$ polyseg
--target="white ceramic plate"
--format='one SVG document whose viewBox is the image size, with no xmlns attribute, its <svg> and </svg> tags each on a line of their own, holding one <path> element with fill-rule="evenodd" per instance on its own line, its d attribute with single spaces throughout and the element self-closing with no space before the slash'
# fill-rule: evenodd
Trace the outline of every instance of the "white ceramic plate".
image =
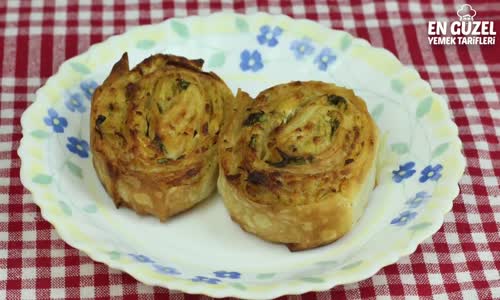
<svg viewBox="0 0 500 300">
<path fill-rule="evenodd" d="M 451 120 L 446 104 L 413 69 L 405 67 L 388 51 L 372 47 L 364 40 L 354 38 L 346 32 L 331 30 L 313 22 L 265 14 L 243 15 L 219 13 L 210 16 L 168 20 L 160 24 L 140 27 L 91 47 L 87 52 L 64 63 L 37 93 L 35 101 L 22 116 L 23 138 L 18 152 L 22 160 L 21 181 L 31 192 L 45 219 L 52 223 L 62 238 L 69 244 L 85 252 L 95 260 L 129 273 L 142 282 L 192 293 L 199 293 L 217 297 L 269 298 L 282 295 L 324 290 L 340 284 L 351 283 L 370 277 L 381 268 L 414 251 L 419 243 L 437 231 L 459 190 L 457 184 L 465 165 L 456 126 Z M 242 231 L 227 215 L 219 195 L 215 195 L 202 204 L 164 224 L 151 217 L 141 217 L 124 208 L 116 209 L 100 184 L 92 167 L 88 146 L 90 101 L 93 90 L 108 74 L 112 65 L 127 50 L 129 55 L 132 66 L 151 54 L 160 52 L 205 59 L 205 68 L 217 72 L 235 92 L 238 87 L 254 95 L 269 86 L 294 80 L 321 80 L 349 87 L 366 100 L 371 113 L 384 135 L 384 144 L 377 174 L 378 186 L 372 195 L 367 211 L 351 233 L 331 245 L 308 251 L 292 253 L 283 246 L 268 243 Z"/>
</svg>

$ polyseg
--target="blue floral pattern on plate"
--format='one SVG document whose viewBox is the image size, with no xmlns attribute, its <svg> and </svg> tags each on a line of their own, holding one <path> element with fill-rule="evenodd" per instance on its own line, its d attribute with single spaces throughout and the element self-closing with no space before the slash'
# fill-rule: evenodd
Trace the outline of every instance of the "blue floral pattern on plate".
<svg viewBox="0 0 500 300">
<path fill-rule="evenodd" d="M 80 139 L 76 137 L 69 137 L 68 140 L 68 144 L 66 144 L 67 149 L 71 152 L 78 155 L 79 157 L 83 158 L 87 158 L 89 155 L 89 146 L 88 142 L 82 139 Z"/>
<path fill-rule="evenodd" d="M 294 54 L 297 60 L 301 60 L 305 57 L 310 55 L 313 54 L 313 53 L 315 49 L 310 39 L 308 38 L 304 38 L 300 40 L 295 40 L 291 43 L 290 48 L 290 49 Z"/>
<path fill-rule="evenodd" d="M 156 264 L 153 264 L 153 268 L 159 273 L 167 275 L 180 275 L 181 273 L 179 271 L 172 267 L 164 266 Z"/>
<path fill-rule="evenodd" d="M 405 203 L 406 208 L 390 221 L 390 224 L 399 227 L 405 226 L 417 217 L 418 213 L 415 209 L 419 207 L 426 201 L 431 198 L 430 194 L 424 191 L 420 191 L 410 198 Z M 264 67 L 261 53 L 257 50 L 243 50 L 240 56 L 241 60 L 240 67 L 243 71 L 251 71 L 256 72 Z M 172 276 L 181 275 L 182 273 L 174 267 L 158 264 L 152 259 L 145 255 L 129 253 L 128 256 L 138 263 L 149 264 L 155 272 L 166 275 Z M 222 279 L 226 279 L 233 280 L 241 278 L 241 273 L 234 271 L 221 271 L 212 272 L 216 278 L 203 276 L 196 276 L 189 279 L 193 282 L 197 282 L 215 285 L 223 282 Z M 301 60 L 313 54 L 315 49 L 310 39 L 304 38 L 300 40 L 294 40 L 290 45 L 290 49 L 297 60 Z M 61 134 L 68 125 L 67 119 L 59 115 L 57 111 L 52 108 L 48 109 L 48 116 L 44 117 L 44 121 L 47 126 L 52 127 L 53 131 Z M 66 145 L 68 150 L 82 158 L 87 158 L 89 155 L 89 146 L 88 142 L 78 137 L 70 136 Z M 416 165 L 414 161 L 409 161 L 399 166 L 398 170 L 392 170 L 392 177 L 395 183 L 400 183 L 416 174 Z M 429 180 L 437 182 L 442 175 L 441 172 L 444 167 L 440 164 L 426 166 L 421 172 L 419 182 L 424 183 Z M 83 113 L 87 110 L 81 93 L 72 93 L 64 103 L 67 109 L 73 112 Z M 336 57 L 330 48 L 324 48 L 315 58 L 314 63 L 318 64 L 318 68 L 323 71 L 327 70 L 329 65 L 335 61 Z M 80 87 L 86 98 L 90 100 L 97 85 L 94 81 L 88 80 L 81 83 Z M 265 42 L 270 46 L 274 45 L 273 39 L 280 35 L 281 31 Z M 272 31 L 264 29 L 268 33 Z"/>
<path fill-rule="evenodd" d="M 147 256 L 139 254 L 130 253 L 127 255 L 137 262 L 145 264 L 151 264 L 154 270 L 155 271 L 161 274 L 168 275 L 181 275 L 182 273 L 175 268 L 169 266 L 165 266 L 155 263 L 153 259 L 152 259 Z"/>
<path fill-rule="evenodd" d="M 402 227 L 411 221 L 417 216 L 418 212 L 411 209 L 416 209 L 429 199 L 431 198 L 431 195 L 425 191 L 418 192 L 412 197 L 405 202 L 407 209 L 399 214 L 399 216 L 391 220 L 390 224 Z"/>
<path fill-rule="evenodd" d="M 260 33 L 257 37 L 257 41 L 262 45 L 267 45 L 270 47 L 275 47 L 278 43 L 278 39 L 276 38 L 282 34 L 283 30 L 278 26 L 274 27 L 272 30 L 269 25 L 265 25 L 260 28 Z"/>
<path fill-rule="evenodd" d="M 86 111 L 86 107 L 84 106 L 83 101 L 81 94 L 71 94 L 69 98 L 65 101 L 65 106 L 72 112 L 77 112 L 82 113 Z"/>
<path fill-rule="evenodd" d="M 413 168 L 415 167 L 415 163 L 411 161 L 399 166 L 399 169 L 392 172 L 393 174 L 393 179 L 396 183 L 400 183 L 401 182 L 405 179 L 409 178 L 417 171 Z"/>
<path fill-rule="evenodd" d="M 148 257 L 144 255 L 129 253 L 128 255 L 132 258 L 138 262 L 143 263 L 153 263 L 154 261 Z"/>
<path fill-rule="evenodd" d="M 92 100 L 92 96 L 95 90 L 98 86 L 97 82 L 96 82 L 92 80 L 89 80 L 81 82 L 80 87 L 81 89 L 84 93 L 88 100 Z"/>
<path fill-rule="evenodd" d="M 264 64 L 272 63 L 272 57 L 265 57 L 268 51 L 272 51 L 271 54 L 280 52 L 269 48 L 275 48 L 280 42 L 283 49 L 278 49 L 283 52 L 291 51 L 296 60 L 302 60 L 322 71 L 327 71 L 337 59 L 337 55 L 343 51 L 326 47 L 319 42 L 315 44 L 307 37 L 302 38 L 298 37 L 285 45 L 283 31 L 279 26 L 265 25 L 259 28 L 257 36 L 258 44 L 255 49 L 243 49 L 240 55 L 240 62 L 239 66 L 243 72 L 249 71 L 256 72 L 264 68 Z M 418 168 L 420 172 L 420 177 L 414 175 L 417 171 L 415 162 L 409 161 L 401 164 L 398 169 L 392 171 L 392 180 L 397 183 L 402 183 L 403 189 L 409 178 L 413 177 L 416 184 L 432 181 L 436 182 L 441 178 L 443 166 L 435 161 L 434 157 Z M 402 227 L 414 221 L 420 213 L 423 221 L 420 225 L 425 223 L 424 215 L 421 211 L 423 204 L 431 198 L 431 194 L 421 191 L 410 197 L 416 191 L 412 191 L 404 205 L 390 221 L 392 225 Z M 94 92 L 98 85 L 94 80 L 85 80 L 75 86 L 74 90 L 64 102 L 65 107 L 72 112 L 83 113 L 87 111 L 84 98 L 91 100 Z M 186 275 L 185 280 L 215 285 L 221 283 L 235 286 L 241 283 L 242 273 L 235 271 L 220 271 L 199 272 L 205 276 Z M 129 253 L 128 256 L 137 263 L 150 267 L 157 273 L 168 275 L 182 275 L 180 271 L 171 266 L 158 264 L 152 259 L 145 255 Z M 88 142 L 81 138 L 81 133 L 76 136 L 68 136 L 66 147 L 70 152 L 82 158 L 86 158 L 90 155 Z M 55 109 L 50 108 L 47 115 L 43 119 L 44 123 L 56 133 L 63 133 L 68 124 L 67 119 L 59 114 Z M 260 274 L 261 278 L 273 277 L 274 273 Z M 248 36 L 255 43 L 255 31 Z M 66 112 L 61 105 L 57 110 Z M 70 117 L 74 117 L 74 113 L 67 117 L 71 121 Z M 237 61 L 238 52 L 235 53 Z M 245 279 L 250 274 L 245 274 Z M 263 56 L 267 59 L 264 62 Z M 285 59 L 290 60 L 290 56 Z"/>
<path fill-rule="evenodd" d="M 241 70 L 246 71 L 250 70 L 254 72 L 255 72 L 263 68 L 262 56 L 258 50 L 255 50 L 251 52 L 248 50 L 244 50 L 241 54 L 240 56 L 241 60 L 240 66 Z"/>
<path fill-rule="evenodd" d="M 408 200 L 406 203 L 407 204 L 409 208 L 414 209 L 418 207 L 424 202 L 431 197 L 427 192 L 423 191 L 416 193 L 416 195 Z"/>
<path fill-rule="evenodd" d="M 52 127 L 52 130 L 57 133 L 61 133 L 64 132 L 64 127 L 65 129 L 68 125 L 67 119 L 59 115 L 54 109 L 50 108 L 48 111 L 48 116 L 44 118 L 44 122 L 47 126 Z"/>
<path fill-rule="evenodd" d="M 391 224 L 398 226 L 403 226 L 405 225 L 417 216 L 417 212 L 406 210 L 408 211 L 401 212 L 399 216 L 391 220 Z"/>
<path fill-rule="evenodd" d="M 206 277 L 204 276 L 196 276 L 196 277 L 191 279 L 191 281 L 196 282 L 200 282 L 210 284 L 217 284 L 221 282 L 221 280 L 219 279 Z"/>
<path fill-rule="evenodd" d="M 318 65 L 318 69 L 322 71 L 326 71 L 328 69 L 329 65 L 333 63 L 336 59 L 336 55 L 334 54 L 332 49 L 328 48 L 323 48 L 318 56 L 315 58 L 314 63 Z"/>
<path fill-rule="evenodd" d="M 419 179 L 420 182 L 423 183 L 427 181 L 427 180 L 438 181 L 441 176 L 441 172 L 443 168 L 442 164 L 438 164 L 434 166 L 430 165 L 424 168 L 421 172 L 421 176 Z"/>
<path fill-rule="evenodd" d="M 237 279 L 240 278 L 241 274 L 238 272 L 230 271 L 232 272 L 224 271 L 218 271 L 214 272 L 214 274 L 216 277 L 223 278 Z"/>
</svg>

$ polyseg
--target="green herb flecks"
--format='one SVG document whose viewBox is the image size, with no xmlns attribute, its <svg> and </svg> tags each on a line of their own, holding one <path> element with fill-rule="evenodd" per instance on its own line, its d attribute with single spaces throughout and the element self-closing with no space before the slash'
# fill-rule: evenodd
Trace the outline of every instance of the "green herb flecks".
<svg viewBox="0 0 500 300">
<path fill-rule="evenodd" d="M 161 158 L 157 160 L 157 163 L 162 164 L 164 164 L 170 161 L 170 159 L 168 158 Z"/>
<path fill-rule="evenodd" d="M 156 104 L 158 109 L 159 113 L 162 114 L 164 110 L 163 109 L 161 105 L 159 105 L 161 104 L 157 102 Z"/>
<path fill-rule="evenodd" d="M 347 101 L 342 96 L 334 95 L 329 95 L 327 99 L 330 104 L 336 106 L 345 110 L 346 108 L 347 110 Z"/>
<path fill-rule="evenodd" d="M 256 171 L 252 171 L 248 173 L 247 181 L 255 185 L 261 185 L 266 184 L 266 183 L 268 180 L 268 178 L 266 174 L 262 172 Z"/>
<path fill-rule="evenodd" d="M 256 146 L 256 143 L 257 135 L 252 135 L 249 143 L 249 147 L 255 150 Z"/>
<path fill-rule="evenodd" d="M 106 119 L 107 118 L 103 115 L 98 115 L 98 116 L 95 122 L 95 124 L 98 128 Z"/>
<path fill-rule="evenodd" d="M 257 112 L 251 113 L 243 123 L 243 126 L 250 126 L 255 124 L 264 120 L 265 113 L 262 111 Z"/>
<path fill-rule="evenodd" d="M 354 159 L 350 158 L 348 160 L 347 158 L 344 162 L 344 165 L 346 165 L 350 164 L 354 162 Z"/>
<path fill-rule="evenodd" d="M 153 140 L 153 143 L 161 152 L 166 153 L 167 151 L 161 139 L 157 134 Z"/>
<path fill-rule="evenodd" d="M 177 84 L 179 89 L 182 90 L 186 90 L 189 86 L 191 84 L 190 82 L 183 79 L 178 79 Z"/>
<path fill-rule="evenodd" d="M 148 136 L 149 136 L 150 122 L 150 121 L 147 117 L 146 119 L 146 128 L 145 135 Z"/>
<path fill-rule="evenodd" d="M 337 119 L 333 119 L 331 120 L 330 121 L 331 130 L 330 135 L 330 137 L 331 139 L 337 130 L 340 124 L 338 120 Z"/>
<path fill-rule="evenodd" d="M 275 162 L 266 161 L 266 164 L 267 163 L 275 167 L 280 168 L 284 167 L 290 164 L 301 165 L 302 165 L 308 162 L 313 162 L 311 161 L 315 158 L 314 157 L 310 155 L 306 157 L 298 156 L 291 156 L 287 154 L 279 149 L 277 149 L 277 150 L 281 157 L 281 161 Z"/>
<path fill-rule="evenodd" d="M 102 135 L 101 127 L 100 127 L 102 124 L 106 119 L 107 118 L 103 115 L 98 115 L 95 122 L 95 129 L 97 133 L 98 133 L 101 139 L 103 138 L 103 133 Z"/>
</svg>

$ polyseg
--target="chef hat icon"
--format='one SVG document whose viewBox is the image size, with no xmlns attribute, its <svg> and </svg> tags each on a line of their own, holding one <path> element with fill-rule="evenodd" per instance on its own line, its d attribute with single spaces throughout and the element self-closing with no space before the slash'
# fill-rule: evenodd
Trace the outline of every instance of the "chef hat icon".
<svg viewBox="0 0 500 300">
<path fill-rule="evenodd" d="M 457 15 L 460 17 L 460 21 L 473 21 L 473 19 L 476 14 L 476 10 L 473 9 L 471 5 L 467 4 L 463 4 L 457 11 Z"/>
</svg>

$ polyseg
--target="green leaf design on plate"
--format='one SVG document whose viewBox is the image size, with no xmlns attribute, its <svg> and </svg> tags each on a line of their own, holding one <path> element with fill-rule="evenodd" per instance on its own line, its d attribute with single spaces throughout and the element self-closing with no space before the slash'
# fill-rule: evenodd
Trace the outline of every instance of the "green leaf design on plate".
<svg viewBox="0 0 500 300">
<path fill-rule="evenodd" d="M 71 173 L 76 176 L 80 178 L 83 178 L 82 169 L 77 165 L 70 161 L 67 161 L 66 164 Z"/>
<path fill-rule="evenodd" d="M 190 35 L 188 27 L 184 24 L 177 21 L 171 21 L 171 25 L 173 30 L 180 36 L 184 38 L 186 38 Z"/>
<path fill-rule="evenodd" d="M 259 279 L 269 279 L 275 276 L 277 274 L 275 273 L 260 273 L 262 274 L 258 274 L 256 278 Z"/>
<path fill-rule="evenodd" d="M 151 48 L 155 46 L 156 42 L 152 40 L 140 40 L 136 43 L 136 47 L 142 49 L 146 50 Z"/>
<path fill-rule="evenodd" d="M 38 174 L 34 177 L 33 177 L 32 181 L 39 184 L 43 184 L 46 185 L 51 183 L 53 178 L 52 177 L 52 176 L 44 174 Z"/>
<path fill-rule="evenodd" d="M 392 151 L 397 153 L 401 155 L 409 152 L 409 146 L 405 143 L 394 143 L 396 144 L 391 144 L 391 149 Z"/>
<path fill-rule="evenodd" d="M 216 53 L 211 56 L 208 61 L 208 67 L 213 68 L 220 67 L 224 65 L 226 57 L 225 58 L 225 53 L 221 51 L 221 52 Z"/>
<path fill-rule="evenodd" d="M 230 285 L 240 290 L 246 290 L 246 286 L 240 283 L 231 283 Z"/>
<path fill-rule="evenodd" d="M 342 39 L 340 45 L 341 50 L 344 51 L 348 49 L 352 43 L 352 37 L 346 34 Z"/>
<path fill-rule="evenodd" d="M 110 250 L 109 255 L 112 260 L 118 260 L 120 258 L 121 254 L 117 251 L 111 251 Z"/>
<path fill-rule="evenodd" d="M 417 118 L 421 118 L 422 117 L 429 112 L 432 105 L 433 100 L 432 97 L 427 97 L 419 103 L 418 107 L 417 105 L 416 116 Z"/>
<path fill-rule="evenodd" d="M 94 213 L 98 211 L 96 210 L 98 210 L 96 205 L 94 204 L 90 204 L 92 205 L 85 206 L 83 210 L 88 213 Z"/>
<path fill-rule="evenodd" d="M 88 67 L 83 64 L 75 62 L 73 62 L 70 64 L 73 69 L 77 72 L 83 74 L 90 74 L 91 72 L 91 71 Z"/>
<path fill-rule="evenodd" d="M 240 32 L 248 32 L 249 30 L 249 26 L 247 22 L 244 19 L 240 18 L 236 18 L 235 22 L 236 26 Z"/>
<path fill-rule="evenodd" d="M 49 137 L 50 135 L 49 133 L 42 130 L 35 130 L 30 133 L 30 135 L 36 138 L 43 139 Z"/>
<path fill-rule="evenodd" d="M 379 117 L 382 113 L 384 109 L 384 105 L 382 102 L 375 107 L 371 113 L 371 114 L 374 119 L 378 119 Z"/>
<path fill-rule="evenodd" d="M 343 270 L 347 270 L 352 269 L 362 264 L 364 262 L 361 260 L 354 262 L 346 265 L 341 268 Z"/>
<path fill-rule="evenodd" d="M 428 222 L 424 222 L 422 223 L 416 224 L 409 227 L 408 229 L 413 231 L 417 231 L 428 227 L 432 225 L 432 223 Z"/>
<path fill-rule="evenodd" d="M 317 265 L 329 267 L 334 267 L 338 265 L 338 262 L 336 261 L 331 260 L 329 261 L 321 261 L 316 263 Z"/>
<path fill-rule="evenodd" d="M 391 80 L 391 89 L 400 94 L 403 92 L 404 87 L 403 83 L 399 80 L 398 79 L 395 79 Z"/>
<path fill-rule="evenodd" d="M 68 204 L 62 201 L 59 201 L 59 204 L 62 210 L 66 215 L 70 216 L 72 215 L 72 211 Z"/>
<path fill-rule="evenodd" d="M 432 154 L 432 158 L 438 157 L 439 156 L 445 152 L 448 148 L 449 147 L 449 143 L 444 143 L 442 144 L 441 144 L 435 148 Z"/>
<path fill-rule="evenodd" d="M 301 282 L 302 281 L 313 283 L 320 283 L 324 282 L 324 279 L 315 277 L 303 277 L 305 278 L 300 278 Z"/>
</svg>

